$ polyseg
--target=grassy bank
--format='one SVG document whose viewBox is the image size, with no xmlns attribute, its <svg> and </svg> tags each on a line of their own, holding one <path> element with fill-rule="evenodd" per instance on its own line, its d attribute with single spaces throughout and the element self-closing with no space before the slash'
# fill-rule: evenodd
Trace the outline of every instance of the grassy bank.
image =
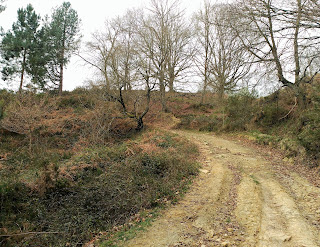
<svg viewBox="0 0 320 247">
<path fill-rule="evenodd" d="M 54 107 L 46 109 L 45 114 L 40 113 L 29 121 L 38 122 L 31 136 L 19 133 L 20 129 L 9 132 L 2 129 L 0 149 L 0 246 L 81 246 L 102 232 L 109 232 L 116 227 L 125 225 L 140 212 L 151 210 L 176 199 L 198 172 L 198 165 L 196 161 L 198 153 L 197 147 L 186 140 L 163 130 L 148 130 L 142 133 L 133 132 L 134 124 L 123 118 L 117 118 L 116 111 L 112 103 L 95 102 L 87 95 L 80 93 L 73 95 L 68 95 L 54 103 Z M 9 125 L 15 126 L 12 111 L 8 106 L 5 119 L 10 119 Z M 41 96 L 30 99 L 30 105 L 34 100 L 46 106 L 51 99 L 42 101 Z M 24 116 L 22 107 L 19 116 Z M 116 119 L 113 123 L 109 119 Z"/>
</svg>

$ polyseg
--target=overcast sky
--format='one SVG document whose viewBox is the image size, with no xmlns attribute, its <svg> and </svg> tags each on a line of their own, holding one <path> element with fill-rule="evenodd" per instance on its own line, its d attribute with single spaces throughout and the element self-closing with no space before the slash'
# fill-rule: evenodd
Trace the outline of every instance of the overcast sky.
<svg viewBox="0 0 320 247">
<path fill-rule="evenodd" d="M 82 21 L 82 27 L 83 40 L 89 40 L 91 33 L 102 28 L 105 20 L 125 13 L 127 9 L 142 7 L 149 5 L 150 0 L 104 0 L 106 1 L 96 0 L 85 1 L 77 0 L 69 0 L 71 3 L 73 8 L 77 11 L 79 16 Z M 13 22 L 17 21 L 17 10 L 22 7 L 26 7 L 29 3 L 33 5 L 35 11 L 43 17 L 48 14 L 51 15 L 52 9 L 60 5 L 65 1 L 62 0 L 8 0 L 5 2 L 6 10 L 0 14 L 0 24 L 4 29 L 5 31 L 11 28 Z M 82 86 L 84 81 L 88 80 L 91 76 L 91 72 L 88 68 L 83 66 L 83 62 L 76 58 L 73 58 L 65 73 L 64 82 L 64 90 L 71 90 L 78 86 Z M 190 14 L 199 9 L 203 0 L 181 0 L 181 6 L 186 9 L 187 14 Z M 12 88 L 17 89 L 19 82 L 12 84 Z"/>
</svg>

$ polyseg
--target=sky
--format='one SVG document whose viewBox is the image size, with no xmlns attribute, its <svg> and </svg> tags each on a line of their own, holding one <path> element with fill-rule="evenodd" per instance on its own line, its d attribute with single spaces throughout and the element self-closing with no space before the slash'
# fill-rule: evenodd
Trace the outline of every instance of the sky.
<svg viewBox="0 0 320 247">
<path fill-rule="evenodd" d="M 69 0 L 72 6 L 72 8 L 76 10 L 82 22 L 81 27 L 81 33 L 83 36 L 83 41 L 89 41 L 92 33 L 97 30 L 101 30 L 103 28 L 105 20 L 124 14 L 127 9 L 149 6 L 150 0 L 92 0 L 88 1 L 74 0 Z M 60 0 L 6 0 L 5 4 L 6 6 L 6 10 L 0 14 L 0 26 L 2 26 L 5 31 L 11 29 L 12 23 L 17 20 L 17 12 L 18 8 L 25 7 L 30 3 L 34 7 L 35 11 L 43 17 L 46 15 L 51 15 L 53 7 L 54 8 L 61 5 L 64 1 Z M 89 80 L 92 76 L 92 69 L 84 65 L 83 61 L 76 57 L 73 57 L 65 72 L 64 81 L 64 90 L 71 90 L 79 86 L 83 86 L 85 82 Z M 203 0 L 181 0 L 181 7 L 185 9 L 188 15 L 198 10 Z M 10 88 L 17 90 L 19 82 L 13 82 Z M 3 81 L 0 86 L 4 86 Z"/>
</svg>

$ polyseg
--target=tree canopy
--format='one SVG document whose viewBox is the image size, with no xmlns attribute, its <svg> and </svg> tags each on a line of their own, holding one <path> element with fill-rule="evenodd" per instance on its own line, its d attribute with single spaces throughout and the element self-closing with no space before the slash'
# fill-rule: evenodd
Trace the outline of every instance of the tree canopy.
<svg viewBox="0 0 320 247">
<path fill-rule="evenodd" d="M 7 31 L 4 35 L 1 43 L 2 49 L 1 55 L 2 59 L 2 76 L 4 80 L 13 80 L 20 76 L 20 82 L 19 91 L 23 90 L 24 82 L 27 76 L 33 87 L 44 89 L 49 87 L 57 88 L 60 96 L 63 88 L 63 73 L 64 69 L 70 60 L 72 54 L 78 48 L 80 37 L 80 21 L 77 12 L 71 6 L 70 2 L 65 2 L 53 11 L 51 18 L 46 18 L 44 23 L 41 22 L 41 17 L 35 11 L 31 4 L 25 8 L 19 8 L 17 20 L 12 26 L 11 30 Z"/>
<path fill-rule="evenodd" d="M 2 71 L 2 75 L 4 80 L 10 79 L 18 75 L 20 76 L 20 82 L 19 91 L 21 91 L 23 87 L 24 78 L 25 74 L 32 76 L 32 68 L 36 60 L 34 58 L 35 52 L 31 52 L 37 49 L 37 34 L 40 23 L 40 16 L 36 14 L 32 6 L 30 4 L 25 8 L 20 8 L 17 13 L 18 13 L 18 19 L 12 26 L 12 30 L 11 30 L 4 34 L 2 41 L 2 62 L 4 65 Z"/>
</svg>

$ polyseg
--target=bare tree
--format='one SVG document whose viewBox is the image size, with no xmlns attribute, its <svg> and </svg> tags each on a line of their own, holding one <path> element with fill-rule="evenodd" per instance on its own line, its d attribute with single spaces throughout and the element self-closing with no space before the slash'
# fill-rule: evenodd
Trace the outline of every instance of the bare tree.
<svg viewBox="0 0 320 247">
<path fill-rule="evenodd" d="M 218 97 L 222 99 L 225 93 L 234 91 L 237 87 L 249 74 L 251 67 L 251 63 L 250 63 L 252 55 L 243 49 L 241 41 L 230 27 L 229 19 L 228 6 L 223 4 L 218 5 L 214 5 L 211 10 L 212 16 L 212 32 L 210 45 L 209 49 L 210 49 L 211 58 L 209 62 L 209 67 L 210 75 L 212 78 L 209 85 L 218 93 Z"/>
<path fill-rule="evenodd" d="M 166 100 L 166 89 L 168 86 L 170 91 L 174 91 L 174 84 L 186 69 L 190 67 L 190 63 L 193 52 L 189 45 L 191 41 L 192 36 L 184 18 L 184 12 L 180 9 L 180 5 L 179 1 L 159 0 L 152 0 L 149 10 L 149 14 L 143 21 L 143 26 L 140 30 L 140 47 L 141 51 L 147 59 L 151 61 L 153 74 L 157 76 L 161 102 L 163 111 L 167 111 Z"/>
<path fill-rule="evenodd" d="M 115 54 L 118 38 L 120 31 L 119 27 L 112 26 L 110 22 L 106 20 L 104 32 L 96 32 L 92 34 L 92 41 L 86 43 L 86 48 L 85 55 L 78 54 L 86 63 L 98 70 L 98 71 L 103 78 L 107 90 L 109 91 L 112 87 L 113 82 L 111 76 L 111 62 L 112 58 Z"/>
<path fill-rule="evenodd" d="M 197 69 L 201 78 L 203 78 L 201 102 L 199 103 L 204 104 L 204 97 L 206 93 L 208 86 L 210 82 L 210 78 L 209 63 L 212 58 L 211 49 L 209 49 L 213 46 L 211 36 L 212 38 L 212 21 L 213 23 L 211 11 L 213 7 L 211 3 L 207 1 L 204 1 L 203 9 L 201 9 L 196 13 L 194 17 L 194 21 L 196 26 L 195 28 L 197 36 L 196 38 L 198 46 L 197 47 L 197 52 L 194 57 L 194 61 Z"/>
<path fill-rule="evenodd" d="M 192 59 L 195 53 L 195 48 L 192 42 L 193 36 L 193 31 L 190 27 L 190 23 L 188 23 L 184 17 L 183 12 L 181 14 L 176 16 L 172 23 L 170 28 L 168 31 L 168 48 L 167 67 L 167 71 L 166 76 L 169 89 L 170 93 L 175 91 L 175 83 L 178 83 L 181 78 L 184 77 L 182 74 L 191 67 Z"/>
<path fill-rule="evenodd" d="M 244 78 L 247 77 L 250 71 L 250 55 L 242 46 L 241 40 L 237 36 L 235 32 L 230 27 L 230 20 L 228 8 L 228 5 L 224 4 L 213 4 L 205 0 L 203 7 L 195 16 L 197 35 L 198 53 L 195 57 L 195 63 L 201 77 L 203 78 L 201 103 L 203 103 L 205 93 L 209 87 L 217 93 L 220 99 L 222 99 L 225 92 L 232 92 Z"/>
<path fill-rule="evenodd" d="M 132 86 L 131 85 L 140 76 L 137 69 L 141 56 L 138 51 L 137 42 L 138 28 L 140 27 L 139 20 L 143 12 L 139 10 L 132 10 L 127 12 L 124 16 L 115 18 L 106 21 L 104 30 L 92 34 L 92 41 L 86 43 L 86 50 L 84 51 L 84 55 L 79 55 L 86 63 L 98 70 L 104 81 L 107 89 L 117 88 L 124 83 L 124 90 L 130 90 Z"/>
<path fill-rule="evenodd" d="M 128 94 L 124 95 L 123 89 L 125 84 L 120 85 L 118 89 L 118 93 L 114 94 L 106 93 L 106 97 L 111 99 L 119 103 L 122 109 L 122 111 L 125 116 L 135 120 L 137 124 L 136 129 L 137 131 L 141 131 L 144 127 L 143 119 L 150 109 L 151 93 L 155 86 L 155 83 L 152 82 L 152 77 L 149 70 L 144 73 L 141 72 L 141 77 L 142 75 L 144 81 L 145 89 L 140 91 L 141 90 L 132 91 Z"/>
<path fill-rule="evenodd" d="M 248 0 L 250 1 L 239 0 L 231 15 L 232 17 L 232 27 L 240 39 L 244 48 L 254 56 L 256 63 L 263 63 L 276 73 L 279 81 L 283 86 L 291 88 L 299 99 L 300 106 L 304 106 L 305 96 L 301 85 L 305 83 L 310 83 L 319 71 L 318 69 L 310 74 L 310 69 L 315 67 L 314 64 L 318 62 L 319 28 L 319 24 L 315 15 L 319 9 L 317 2 L 310 0 L 289 0 L 285 1 L 271 0 Z"/>
<path fill-rule="evenodd" d="M 144 127 L 143 123 L 143 119 L 149 110 L 151 92 L 154 88 L 153 79 L 151 75 L 150 64 L 143 54 L 139 53 L 138 47 L 139 47 L 138 39 L 141 16 L 142 12 L 138 10 L 134 11 L 128 11 L 124 16 L 113 19 L 106 22 L 106 30 L 93 35 L 94 40 L 87 44 L 88 51 L 86 55 L 79 55 L 90 65 L 96 68 L 104 78 L 106 87 L 105 96 L 106 99 L 118 102 L 120 104 L 122 112 L 125 116 L 136 120 L 137 124 L 136 130 L 140 130 Z"/>
</svg>

